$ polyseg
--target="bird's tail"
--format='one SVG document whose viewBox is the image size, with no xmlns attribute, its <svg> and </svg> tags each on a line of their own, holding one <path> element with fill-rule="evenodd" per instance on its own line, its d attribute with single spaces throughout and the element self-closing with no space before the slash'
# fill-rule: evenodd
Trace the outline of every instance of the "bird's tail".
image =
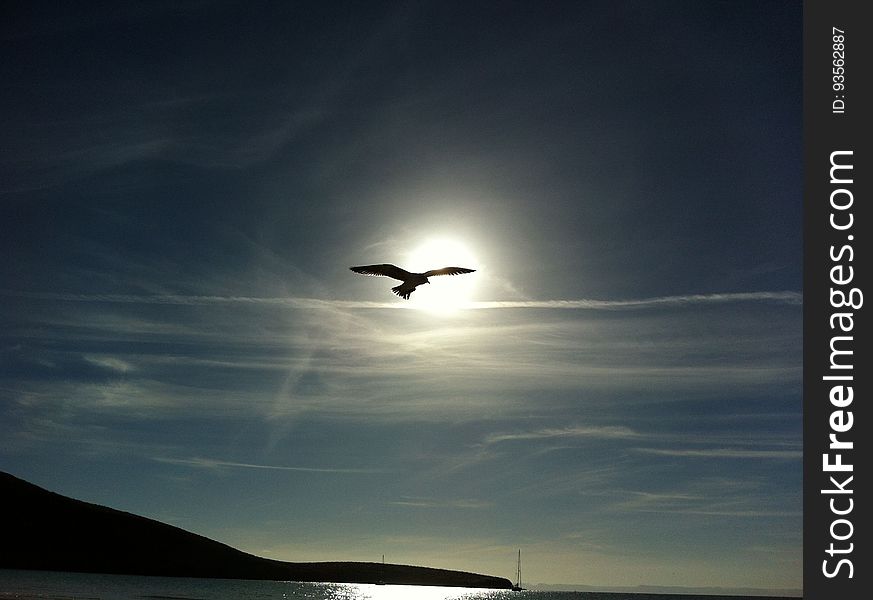
<svg viewBox="0 0 873 600">
<path fill-rule="evenodd" d="M 405 284 L 402 284 L 395 287 L 391 288 L 391 291 L 398 296 L 408 300 L 414 288 L 410 289 L 411 288 L 405 286 Z"/>
</svg>

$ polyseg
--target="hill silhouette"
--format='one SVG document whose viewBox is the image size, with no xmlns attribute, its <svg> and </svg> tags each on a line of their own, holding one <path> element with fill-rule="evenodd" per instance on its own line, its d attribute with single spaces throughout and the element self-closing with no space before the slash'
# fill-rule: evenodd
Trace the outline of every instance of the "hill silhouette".
<svg viewBox="0 0 873 600">
<path fill-rule="evenodd" d="M 508 579 L 466 572 L 415 566 L 361 562 L 285 562 L 258 557 L 213 540 L 164 523 L 107 507 L 76 500 L 51 492 L 4 472 L 0 472 L 0 496 L 3 500 L 3 535 L 0 541 L 0 568 L 213 578 L 362 583 L 451 586 L 508 589 L 512 585 Z"/>
</svg>

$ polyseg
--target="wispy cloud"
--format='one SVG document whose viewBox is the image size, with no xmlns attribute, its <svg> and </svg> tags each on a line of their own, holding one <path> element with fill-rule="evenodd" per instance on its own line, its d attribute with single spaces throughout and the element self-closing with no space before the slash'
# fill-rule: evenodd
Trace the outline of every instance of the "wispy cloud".
<svg viewBox="0 0 873 600">
<path fill-rule="evenodd" d="M 749 302 L 772 302 L 790 304 L 802 304 L 802 294 L 794 291 L 773 292 L 723 293 L 713 294 L 665 296 L 639 299 L 617 300 L 580 299 L 572 300 L 516 301 L 473 302 L 466 308 L 477 309 L 518 308 L 614 310 L 642 308 L 660 306 L 675 306 L 720 303 Z"/>
<path fill-rule="evenodd" d="M 73 294 L 0 290 L 0 295 L 32 299 L 77 302 L 90 302 L 182 305 L 243 304 L 283 305 L 299 308 L 389 309 L 416 309 L 414 305 L 398 302 L 382 302 L 292 297 L 265 297 L 190 295 Z M 615 300 L 582 299 L 560 300 L 489 301 L 470 302 L 460 308 L 472 310 L 497 309 L 563 309 L 614 310 L 706 304 L 718 304 L 742 302 L 770 302 L 793 305 L 802 305 L 802 293 L 793 291 L 769 292 L 758 292 L 668 296 L 637 299 Z"/>
<path fill-rule="evenodd" d="M 751 509 L 745 510 L 731 510 L 703 509 L 672 507 L 661 507 L 643 508 L 634 509 L 634 512 L 655 513 L 667 513 L 687 515 L 695 515 L 711 517 L 763 518 L 797 518 L 802 516 L 802 511 L 770 510 Z"/>
<path fill-rule="evenodd" d="M 151 457 L 155 461 L 164 463 L 203 469 L 232 468 L 288 471 L 318 473 L 353 474 L 365 474 L 384 473 L 388 471 L 381 469 L 343 468 L 323 467 L 307 467 L 257 464 L 227 461 L 197 457 L 186 458 Z"/>
<path fill-rule="evenodd" d="M 433 509 L 440 509 L 444 508 L 455 509 L 483 509 L 492 507 L 494 503 L 485 501 L 473 499 L 452 499 L 446 500 L 440 499 L 413 497 L 407 497 L 388 503 L 393 505 L 412 508 Z"/>
<path fill-rule="evenodd" d="M 535 426 L 507 423 L 478 443 L 492 446 L 517 440 L 548 440 L 554 445 L 586 439 L 642 440 L 640 431 L 627 428 L 610 406 L 603 406 L 602 420 L 591 422 L 582 398 L 601 403 L 601 394 L 625 390 L 629 403 L 673 402 L 689 391 L 711 397 L 729 388 L 750 393 L 800 386 L 799 332 L 780 327 L 797 322 L 797 308 L 789 303 L 734 312 L 719 299 L 676 304 L 679 309 L 625 312 L 617 319 L 610 314 L 557 309 L 546 318 L 521 311 L 482 311 L 451 321 L 423 319 L 411 311 L 356 310 L 360 308 L 405 306 L 403 302 L 369 303 L 294 297 L 192 294 L 90 294 L 40 293 L 0 290 L 0 294 L 44 301 L 39 310 L 24 311 L 14 333 L 15 349 L 8 351 L 20 367 L 14 387 L 64 399 L 64 409 L 83 415 L 102 412 L 136 414 L 151 419 L 192 414 L 235 420 L 243 409 L 277 426 L 303 415 L 321 418 L 360 418 L 369 423 L 443 420 L 447 416 L 473 418 L 530 414 L 531 398 L 537 398 L 535 412 L 544 417 L 576 411 L 572 421 L 542 421 Z M 55 362 L 61 367 L 41 367 L 46 381 L 32 381 L 33 365 L 37 360 Z M 83 362 L 101 369 L 81 369 Z M 724 447 L 739 446 L 726 440 Z"/>
<path fill-rule="evenodd" d="M 802 450 L 755 450 L 726 448 L 704 449 L 668 449 L 646 448 L 636 448 L 635 451 L 651 454 L 665 456 L 700 458 L 726 458 L 749 459 L 802 459 Z"/>
<path fill-rule="evenodd" d="M 627 427 L 621 426 L 576 426 L 563 428 L 547 428 L 531 431 L 492 434 L 486 437 L 485 444 L 493 444 L 505 442 L 528 440 L 540 440 L 582 438 L 631 439 L 640 437 L 640 434 Z"/>
<path fill-rule="evenodd" d="M 622 499 L 611 506 L 612 510 L 622 513 L 634 512 L 748 518 L 796 518 L 802 515 L 796 496 L 776 494 L 766 481 L 755 477 L 697 477 L 675 487 L 664 489 L 654 483 L 653 489 L 616 491 Z"/>
<path fill-rule="evenodd" d="M 134 370 L 134 366 L 123 360 L 114 357 L 102 356 L 85 356 L 84 360 L 96 366 L 120 373 L 125 373 L 129 371 Z"/>
</svg>

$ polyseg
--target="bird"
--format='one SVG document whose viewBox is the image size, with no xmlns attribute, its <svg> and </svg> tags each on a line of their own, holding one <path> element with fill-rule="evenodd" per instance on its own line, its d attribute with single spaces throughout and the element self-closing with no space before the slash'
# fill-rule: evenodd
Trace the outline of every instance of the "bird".
<svg viewBox="0 0 873 600">
<path fill-rule="evenodd" d="M 385 276 L 402 281 L 401 285 L 392 288 L 391 291 L 398 296 L 408 300 L 417 286 L 430 283 L 428 277 L 443 275 L 456 275 L 475 272 L 475 269 L 460 267 L 447 267 L 431 270 L 421 273 L 412 273 L 392 264 L 377 264 L 375 265 L 356 266 L 350 267 L 351 271 L 361 274 L 373 276 Z"/>
</svg>

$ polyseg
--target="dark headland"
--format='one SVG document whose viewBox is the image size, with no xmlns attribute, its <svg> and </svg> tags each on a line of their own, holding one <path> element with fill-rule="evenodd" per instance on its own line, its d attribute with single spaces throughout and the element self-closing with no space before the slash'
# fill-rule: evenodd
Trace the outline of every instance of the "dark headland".
<svg viewBox="0 0 873 600">
<path fill-rule="evenodd" d="M 208 538 L 153 520 L 114 509 L 69 498 L 43 489 L 6 473 L 0 472 L 0 496 L 3 500 L 2 527 L 3 535 L 0 541 L 0 568 L 187 577 L 354 583 L 376 583 L 510 589 L 511 583 L 508 579 L 466 572 L 415 566 L 362 562 L 285 562 L 257 557 Z"/>
</svg>

